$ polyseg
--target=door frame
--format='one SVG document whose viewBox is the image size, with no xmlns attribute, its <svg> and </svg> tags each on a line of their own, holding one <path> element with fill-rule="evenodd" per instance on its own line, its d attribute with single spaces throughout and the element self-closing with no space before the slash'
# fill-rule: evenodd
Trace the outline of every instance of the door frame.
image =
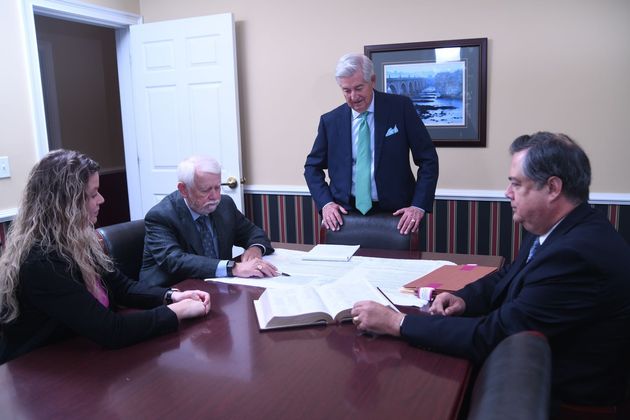
<svg viewBox="0 0 630 420">
<path fill-rule="evenodd" d="M 49 151 L 46 124 L 44 100 L 41 82 L 42 78 L 39 61 L 34 14 L 97 26 L 115 29 L 121 113 L 123 132 L 124 150 L 130 214 L 132 221 L 143 217 L 140 199 L 140 185 L 137 144 L 135 128 L 130 52 L 130 26 L 143 23 L 142 16 L 73 0 L 25 0 L 23 4 L 23 14 L 27 59 L 30 68 L 29 79 L 33 109 L 33 123 L 35 131 L 35 147 L 38 161 Z"/>
</svg>

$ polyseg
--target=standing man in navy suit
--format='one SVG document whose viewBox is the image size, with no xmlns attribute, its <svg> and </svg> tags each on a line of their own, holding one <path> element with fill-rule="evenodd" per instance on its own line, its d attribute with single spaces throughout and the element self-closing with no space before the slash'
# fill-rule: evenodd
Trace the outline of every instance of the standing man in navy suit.
<svg viewBox="0 0 630 420">
<path fill-rule="evenodd" d="M 408 97 L 382 93 L 374 90 L 375 78 L 372 60 L 361 54 L 347 54 L 340 58 L 336 68 L 336 79 L 344 95 L 346 103 L 321 116 L 317 135 L 312 149 L 306 160 L 304 175 L 311 194 L 322 213 L 323 224 L 327 229 L 338 230 L 343 221 L 343 215 L 350 210 L 357 210 L 364 214 L 377 211 L 387 211 L 401 217 L 398 226 L 402 235 L 417 231 L 425 212 L 432 210 L 438 175 L 438 157 L 429 134 Z M 357 157 L 366 152 L 369 157 L 367 173 L 363 179 Z M 416 180 L 409 164 L 409 150 L 418 169 Z M 360 143 L 363 129 L 369 146 L 364 152 Z M 324 169 L 328 169 L 329 185 L 326 181 Z"/>
<path fill-rule="evenodd" d="M 590 207 L 587 203 L 591 178 L 590 162 L 584 151 L 566 135 L 542 132 L 519 137 L 511 145 L 512 160 L 506 194 L 512 204 L 514 221 L 520 223 L 531 235 L 523 241 L 519 254 L 512 263 L 454 293 L 440 293 L 429 310 L 433 316 L 400 314 L 374 302 L 357 302 L 352 310 L 354 324 L 360 329 L 400 336 L 414 344 L 481 363 L 497 344 L 509 335 L 526 330 L 538 330 L 547 337 L 552 351 L 552 396 L 556 402 L 586 405 L 613 405 L 623 401 L 630 373 L 630 281 L 627 267 L 630 256 L 630 247 L 602 213 Z"/>
</svg>

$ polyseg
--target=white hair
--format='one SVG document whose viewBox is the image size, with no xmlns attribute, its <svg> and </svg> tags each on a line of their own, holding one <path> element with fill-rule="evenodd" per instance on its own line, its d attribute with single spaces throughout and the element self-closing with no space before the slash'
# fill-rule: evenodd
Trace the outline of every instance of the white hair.
<svg viewBox="0 0 630 420">
<path fill-rule="evenodd" d="M 193 187 L 193 183 L 195 171 L 198 170 L 205 173 L 217 174 L 221 175 L 221 166 L 217 160 L 211 157 L 205 156 L 192 156 L 179 163 L 177 170 L 178 181 L 184 183 L 189 188 Z"/>
<path fill-rule="evenodd" d="M 340 78 L 350 77 L 358 71 L 362 72 L 364 81 L 369 82 L 374 75 L 374 69 L 372 61 L 366 55 L 355 53 L 348 53 L 341 57 L 337 63 L 336 68 L 335 77 L 338 83 Z"/>
</svg>

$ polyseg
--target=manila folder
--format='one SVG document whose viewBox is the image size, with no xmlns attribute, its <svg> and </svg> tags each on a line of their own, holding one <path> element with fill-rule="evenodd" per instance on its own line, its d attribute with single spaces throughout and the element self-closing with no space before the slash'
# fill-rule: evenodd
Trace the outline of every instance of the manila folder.
<svg viewBox="0 0 630 420">
<path fill-rule="evenodd" d="M 473 264 L 468 264 L 464 265 L 445 265 L 411 282 L 404 285 L 402 288 L 416 290 L 422 287 L 431 287 L 440 291 L 456 291 L 473 282 L 487 275 L 496 271 L 496 267 L 481 266 Z"/>
</svg>

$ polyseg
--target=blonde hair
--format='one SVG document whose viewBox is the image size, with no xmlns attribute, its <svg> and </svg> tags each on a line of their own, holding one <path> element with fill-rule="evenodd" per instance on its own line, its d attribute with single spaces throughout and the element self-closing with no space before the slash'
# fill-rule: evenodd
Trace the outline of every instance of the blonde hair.
<svg viewBox="0 0 630 420">
<path fill-rule="evenodd" d="M 14 321 L 19 316 L 19 305 L 16 294 L 20 280 L 20 268 L 33 248 L 39 248 L 44 255 L 55 254 L 67 262 L 71 267 L 80 269 L 86 288 L 91 291 L 95 291 L 101 282 L 100 274 L 113 271 L 113 262 L 103 251 L 93 226 L 90 222 L 86 206 L 87 198 L 86 190 L 89 178 L 99 170 L 99 164 L 80 152 L 64 150 L 56 150 L 49 153 L 31 169 L 16 218 L 9 227 L 5 249 L 0 258 L 0 324 Z"/>
</svg>

